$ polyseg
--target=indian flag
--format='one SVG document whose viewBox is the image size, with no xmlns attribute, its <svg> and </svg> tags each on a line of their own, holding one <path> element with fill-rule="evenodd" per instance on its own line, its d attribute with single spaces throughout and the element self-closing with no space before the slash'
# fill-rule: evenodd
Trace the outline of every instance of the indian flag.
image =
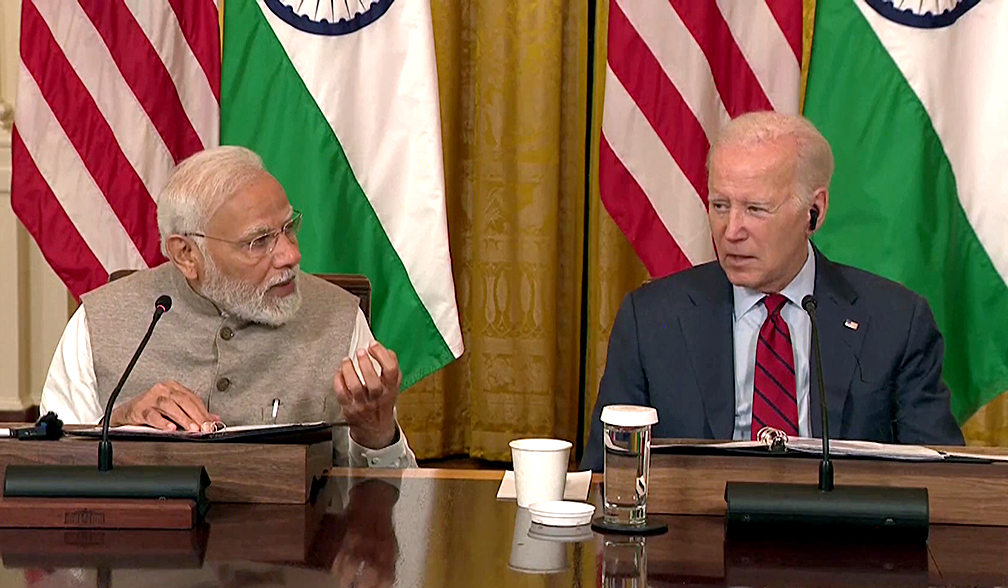
<svg viewBox="0 0 1008 588">
<path fill-rule="evenodd" d="M 827 255 L 899 281 L 927 297 L 947 343 L 943 377 L 953 392 L 952 409 L 960 423 L 1008 388 L 1008 146 L 1008 1 L 934 0 L 907 2 L 899 0 L 818 0 L 804 113 L 822 130 L 835 151 L 837 169 L 832 186 L 829 217 L 815 241 Z"/>
<path fill-rule="evenodd" d="M 463 352 L 448 244 L 438 96 L 431 15 L 428 0 L 258 0 L 232 0 L 225 3 L 221 90 L 221 143 L 243 145 L 257 151 L 285 189 L 294 207 L 305 214 L 300 240 L 304 270 L 317 273 L 362 273 L 372 282 L 372 327 L 376 338 L 398 353 L 406 387 L 444 366 Z"/>
</svg>

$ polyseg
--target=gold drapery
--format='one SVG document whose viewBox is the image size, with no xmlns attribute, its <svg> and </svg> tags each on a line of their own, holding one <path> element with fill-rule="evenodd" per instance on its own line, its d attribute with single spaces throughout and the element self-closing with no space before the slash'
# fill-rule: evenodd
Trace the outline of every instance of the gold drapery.
<svg viewBox="0 0 1008 588">
<path fill-rule="evenodd" d="M 463 453 L 491 459 L 510 459 L 508 441 L 527 434 L 575 439 L 578 424 L 587 92 L 587 6 L 575 0 L 546 0 L 528 3 L 432 0 L 442 122 L 449 235 L 465 351 L 462 358 L 404 393 L 399 400 L 399 420 L 419 458 Z"/>
</svg>

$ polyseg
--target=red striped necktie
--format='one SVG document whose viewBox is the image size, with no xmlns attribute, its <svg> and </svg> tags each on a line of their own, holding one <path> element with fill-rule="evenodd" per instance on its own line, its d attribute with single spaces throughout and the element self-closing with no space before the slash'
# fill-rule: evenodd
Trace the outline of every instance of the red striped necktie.
<svg viewBox="0 0 1008 588">
<path fill-rule="evenodd" d="M 789 328 L 779 312 L 788 300 L 781 294 L 770 294 L 762 300 L 769 313 L 760 330 L 757 345 L 754 381 L 751 438 L 756 441 L 759 430 L 765 426 L 776 428 L 791 436 L 798 436 L 798 421 L 794 357 Z"/>
</svg>

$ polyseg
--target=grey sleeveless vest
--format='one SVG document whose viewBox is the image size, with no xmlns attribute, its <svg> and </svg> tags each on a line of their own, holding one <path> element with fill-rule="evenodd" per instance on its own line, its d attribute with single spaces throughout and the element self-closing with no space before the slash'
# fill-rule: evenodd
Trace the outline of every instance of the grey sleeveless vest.
<svg viewBox="0 0 1008 588">
<path fill-rule="evenodd" d="M 149 390 L 156 383 L 172 379 L 192 390 L 229 426 L 272 423 L 272 405 L 275 398 L 280 400 L 277 422 L 342 421 L 342 413 L 333 393 L 333 378 L 340 361 L 347 356 L 358 310 L 357 298 L 338 287 L 304 272 L 298 277 L 303 302 L 294 319 L 279 328 L 240 321 L 219 311 L 209 300 L 195 293 L 171 262 L 153 269 L 141 271 L 106 285 L 83 296 L 100 403 L 103 407 L 149 325 L 157 296 L 168 293 L 174 301 L 171 310 L 163 316 L 116 402 L 120 404 Z"/>
</svg>

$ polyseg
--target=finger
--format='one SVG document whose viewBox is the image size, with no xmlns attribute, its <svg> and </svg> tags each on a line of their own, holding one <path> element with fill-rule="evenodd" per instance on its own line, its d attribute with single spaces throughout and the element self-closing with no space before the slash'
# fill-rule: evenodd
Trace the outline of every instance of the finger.
<svg viewBox="0 0 1008 588">
<path fill-rule="evenodd" d="M 194 420 L 179 406 L 172 394 L 167 394 L 157 398 L 152 408 L 158 412 L 166 418 L 176 423 L 181 429 L 195 432 L 200 430 L 202 423 Z"/>
<path fill-rule="evenodd" d="M 382 370 L 381 377 L 387 386 L 394 386 L 397 390 L 401 380 L 401 374 L 398 359 L 395 352 L 385 347 L 379 341 L 373 341 L 368 348 L 369 353 L 377 360 Z"/>
<path fill-rule="evenodd" d="M 350 396 L 353 402 L 358 403 L 363 403 L 367 401 L 367 392 L 365 386 L 358 377 L 355 367 L 351 359 L 345 358 L 341 364 L 341 370 Z"/>
<path fill-rule="evenodd" d="M 356 351 L 361 373 L 364 379 L 364 383 L 370 399 L 376 399 L 381 396 L 385 388 L 382 378 L 378 376 L 367 350 L 360 349 Z"/>
<path fill-rule="evenodd" d="M 169 431 L 173 431 L 177 429 L 176 424 L 166 419 L 158 410 L 153 407 L 148 407 L 142 411 L 140 418 L 142 423 L 161 430 Z"/>
<path fill-rule="evenodd" d="M 202 428 L 204 424 L 213 422 L 219 420 L 218 416 L 210 412 L 206 407 L 202 399 L 189 389 L 173 381 L 165 383 L 172 390 L 170 395 L 175 402 L 186 414 L 191 420 Z"/>
<path fill-rule="evenodd" d="M 349 362 L 345 358 L 341 364 L 341 366 L 335 372 L 333 380 L 333 389 L 338 402 L 342 406 L 346 406 L 352 404 L 352 397 L 349 391 L 343 374 L 342 367 L 343 362 Z"/>
</svg>

